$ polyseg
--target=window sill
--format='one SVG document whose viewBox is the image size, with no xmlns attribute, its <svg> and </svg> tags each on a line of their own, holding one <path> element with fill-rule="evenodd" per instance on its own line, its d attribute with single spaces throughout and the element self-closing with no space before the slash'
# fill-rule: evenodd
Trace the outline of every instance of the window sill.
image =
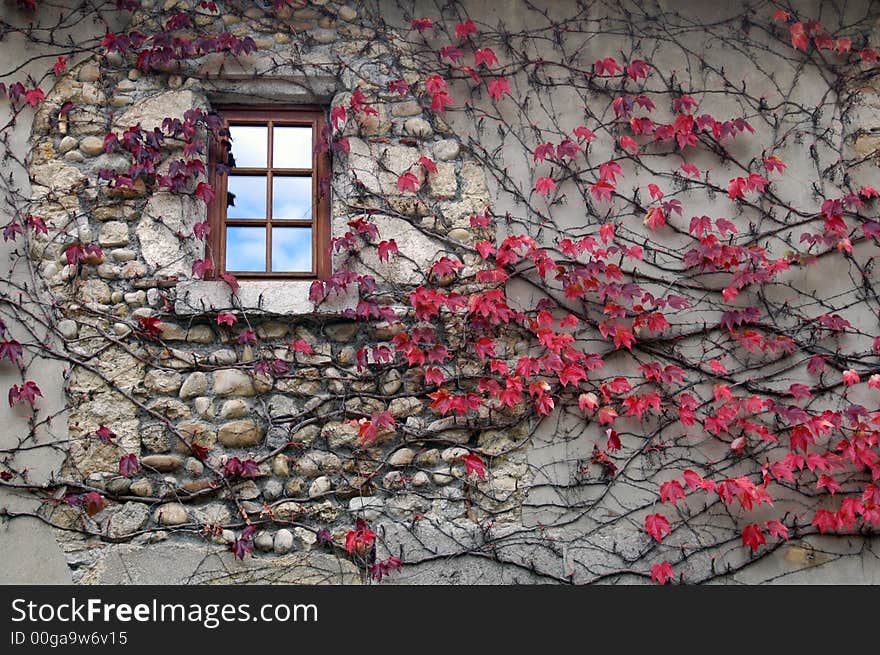
<svg viewBox="0 0 880 655">
<path fill-rule="evenodd" d="M 327 299 L 316 308 L 308 297 L 312 280 L 241 280 L 238 294 L 234 297 L 226 283 L 222 281 L 189 280 L 180 282 L 177 286 L 176 315 L 188 316 L 225 311 L 242 311 L 269 314 L 337 316 L 350 309 L 355 310 L 358 301 L 356 289 L 352 288 L 348 291 L 338 295 L 331 293 Z"/>
</svg>

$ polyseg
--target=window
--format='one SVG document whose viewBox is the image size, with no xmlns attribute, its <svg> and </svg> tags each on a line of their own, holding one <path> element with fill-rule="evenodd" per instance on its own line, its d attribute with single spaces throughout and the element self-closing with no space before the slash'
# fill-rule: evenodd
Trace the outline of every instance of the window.
<svg viewBox="0 0 880 655">
<path fill-rule="evenodd" d="M 324 112 L 319 108 L 280 109 L 245 107 L 227 107 L 217 109 L 229 133 L 229 139 L 211 145 L 211 169 L 216 195 L 210 208 L 213 257 L 219 272 L 246 278 L 312 278 L 328 276 L 330 267 L 329 242 L 330 220 L 328 185 L 329 175 L 329 157 L 326 152 L 316 153 L 315 145 L 321 137 L 324 124 Z M 227 164 L 229 173 L 219 175 L 217 164 Z"/>
</svg>

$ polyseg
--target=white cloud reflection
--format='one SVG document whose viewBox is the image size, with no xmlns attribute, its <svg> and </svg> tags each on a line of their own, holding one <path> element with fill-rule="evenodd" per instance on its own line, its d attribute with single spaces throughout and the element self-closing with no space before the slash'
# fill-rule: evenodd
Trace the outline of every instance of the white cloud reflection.
<svg viewBox="0 0 880 655">
<path fill-rule="evenodd" d="M 312 268 L 312 228 L 285 227 L 287 228 L 273 228 L 272 259 L 272 266 L 274 272 L 310 272 Z"/>
<path fill-rule="evenodd" d="M 308 169 L 312 168 L 312 127 L 275 127 L 273 134 L 273 168 L 295 168 Z"/>
<path fill-rule="evenodd" d="M 234 126 L 229 127 L 232 144 L 232 153 L 237 167 L 246 167 L 265 168 L 267 164 L 268 126 Z"/>
<path fill-rule="evenodd" d="M 265 252 L 266 248 L 266 229 L 261 227 L 228 227 L 226 237 L 226 270 L 232 272 L 265 272 L 266 262 Z"/>
<path fill-rule="evenodd" d="M 242 176 L 230 175 L 228 179 L 228 192 L 234 194 L 234 206 L 227 207 L 227 218 L 254 218 L 265 219 L 266 209 L 267 178 L 263 176 Z"/>
<path fill-rule="evenodd" d="M 273 177 L 273 219 L 312 219 L 312 177 Z"/>
</svg>

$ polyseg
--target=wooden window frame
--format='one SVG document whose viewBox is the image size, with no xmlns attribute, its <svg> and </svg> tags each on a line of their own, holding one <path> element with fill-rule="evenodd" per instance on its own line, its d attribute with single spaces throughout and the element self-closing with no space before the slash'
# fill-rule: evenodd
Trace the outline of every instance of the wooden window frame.
<svg viewBox="0 0 880 655">
<path fill-rule="evenodd" d="M 208 218 L 211 229 L 210 245 L 217 273 L 230 273 L 241 279 L 316 279 L 329 277 L 331 270 L 330 237 L 330 205 L 329 190 L 321 193 L 321 182 L 330 176 L 330 152 L 314 153 L 314 145 L 320 142 L 324 131 L 325 115 L 323 108 L 314 105 L 291 107 L 244 105 L 223 105 L 215 108 L 226 129 L 231 125 L 259 125 L 268 127 L 267 159 L 265 168 L 235 168 L 222 175 L 217 173 L 217 164 L 226 161 L 225 139 L 213 139 L 209 147 L 209 177 L 216 194 L 208 208 Z M 290 219 L 278 219 L 276 224 L 293 227 L 312 227 L 312 272 L 239 272 L 226 270 L 226 227 L 250 226 L 266 228 L 266 267 L 270 268 L 272 240 L 273 175 L 300 176 L 312 175 L 312 220 L 307 222 Z M 229 174 L 263 175 L 267 177 L 266 219 L 228 219 L 226 205 Z M 312 169 L 296 169 L 274 168 L 272 160 L 273 126 L 306 126 L 312 125 Z"/>
</svg>

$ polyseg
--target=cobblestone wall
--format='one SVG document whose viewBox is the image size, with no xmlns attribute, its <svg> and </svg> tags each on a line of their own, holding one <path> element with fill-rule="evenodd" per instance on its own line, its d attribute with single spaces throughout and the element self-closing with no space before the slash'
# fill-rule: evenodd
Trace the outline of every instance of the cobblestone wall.
<svg viewBox="0 0 880 655">
<path fill-rule="evenodd" d="M 235 297 L 224 283 L 193 279 L 192 262 L 205 256 L 203 243 L 191 236 L 195 225 L 205 219 L 205 204 L 192 197 L 148 190 L 143 183 L 117 190 L 99 182 L 101 169 L 126 171 L 131 163 L 123 154 L 105 152 L 103 135 L 138 125 L 147 132 L 195 107 L 210 110 L 215 99 L 246 99 L 264 102 L 346 104 L 355 88 L 380 95 L 375 114 L 350 121 L 345 133 L 351 148 L 333 160 L 333 234 L 349 231 L 348 222 L 368 213 L 383 237 L 396 239 L 400 256 L 382 263 L 373 247 L 357 254 L 355 262 L 337 254 L 337 265 L 374 275 L 386 302 L 403 301 L 414 285 L 425 282 L 430 264 L 444 253 L 458 254 L 469 267 L 475 264 L 470 217 L 485 210 L 489 197 L 483 173 L 438 116 L 424 110 L 414 96 L 390 95 L 386 81 L 413 76 L 403 43 L 372 39 L 374 32 L 352 6 L 313 2 L 307 7 L 269 12 L 253 7 L 240 14 L 205 11 L 196 20 L 199 31 L 254 37 L 257 53 L 236 58 L 208 57 L 174 66 L 166 73 L 143 73 L 120 55 L 91 58 L 74 68 L 54 86 L 34 123 L 32 145 L 33 212 L 45 218 L 50 232 L 34 244 L 32 255 L 61 318 L 57 329 L 83 363 L 71 370 L 65 390 L 71 402 L 69 456 L 60 474 L 104 491 L 112 502 L 87 528 L 95 536 L 63 535 L 64 546 L 82 581 L 107 581 L 117 541 L 130 551 L 172 539 L 176 548 L 210 552 L 231 561 L 222 548 L 204 551 L 206 540 L 222 547 L 236 539 L 234 527 L 246 516 L 259 521 L 255 558 L 238 568 L 281 571 L 292 565 L 329 570 L 328 577 L 348 580 L 356 568 L 331 547 L 315 548 L 319 532 L 326 529 L 340 547 L 356 516 L 372 522 L 385 515 L 404 522 L 425 514 L 451 521 L 467 518 L 462 445 L 472 441 L 500 455 L 491 477 L 478 485 L 514 518 L 526 468 L 520 460 L 500 454 L 514 435 L 475 429 L 466 420 L 440 419 L 426 410 L 421 370 L 389 367 L 379 374 L 359 369 L 355 355 L 364 345 L 387 343 L 404 325 L 393 319 L 366 326 L 345 317 L 354 304 L 344 293 L 315 311 L 303 283 L 244 283 Z M 400 193 L 396 179 L 424 156 L 436 161 L 437 171 L 427 176 L 425 201 Z M 354 417 L 389 410 L 400 429 L 383 431 L 374 445 L 361 450 Z M 215 475 L 231 457 L 259 462 L 256 478 L 225 487 Z M 79 264 L 65 263 L 69 245 L 98 243 L 104 254 Z M 158 13 L 145 2 L 128 29 L 149 33 L 159 28 Z M 138 338 L 138 317 L 161 317 L 161 331 L 154 344 Z M 52 521 L 77 526 L 88 517 L 61 505 L 50 513 Z M 137 454 L 143 468 L 137 476 L 120 476 L 117 462 L 126 454 Z M 234 329 L 218 326 L 215 316 L 222 310 L 248 317 Z M 286 362 L 284 373 L 260 373 L 255 365 L 266 358 Z M 93 437 L 102 426 L 117 435 L 110 444 Z M 182 150 L 169 143 L 165 165 L 182 157 Z M 308 342 L 313 353 L 293 352 L 291 341 Z M 207 462 L 191 455 L 192 443 L 208 450 Z M 240 334 L 255 331 L 257 342 L 240 344 Z M 70 102 L 77 108 L 59 120 L 59 109 Z M 464 273 L 462 290 L 473 289 L 472 274 Z M 315 571 L 288 575 L 314 579 Z"/>
</svg>

